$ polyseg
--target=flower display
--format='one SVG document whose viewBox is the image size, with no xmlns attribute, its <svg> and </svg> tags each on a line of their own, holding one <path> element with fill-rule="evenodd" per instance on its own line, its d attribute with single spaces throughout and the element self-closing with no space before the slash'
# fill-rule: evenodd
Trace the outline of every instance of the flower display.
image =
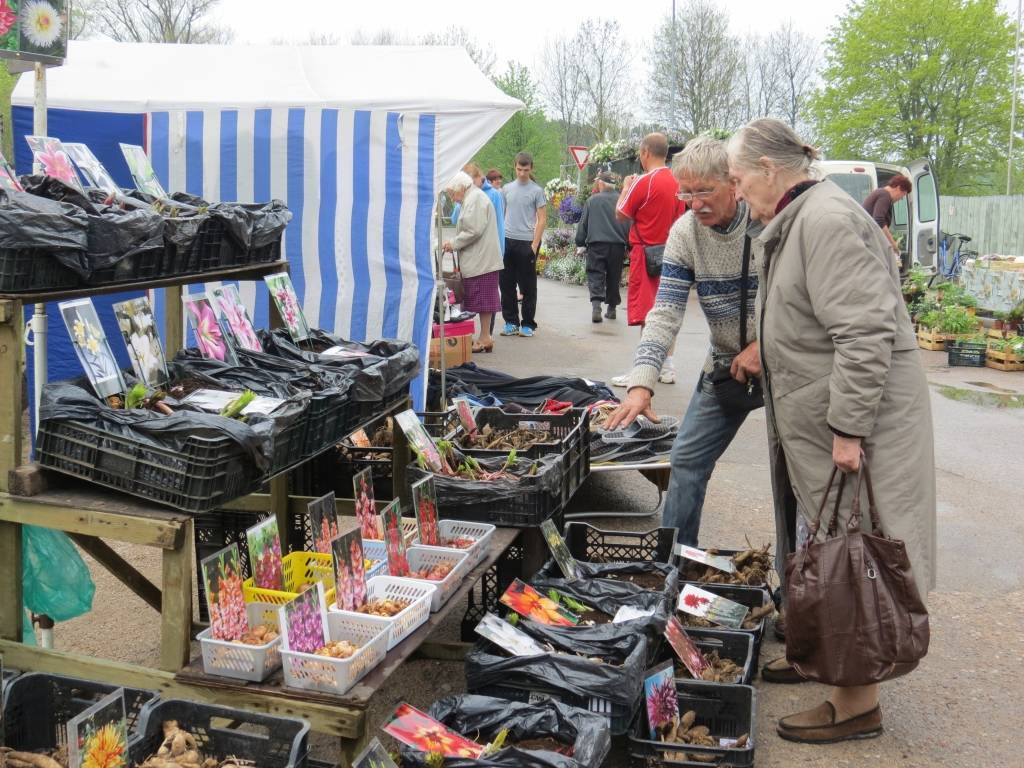
<svg viewBox="0 0 1024 768">
<path fill-rule="evenodd" d="M 22 35 L 33 45 L 40 48 L 48 48 L 60 41 L 63 28 L 63 22 L 57 10 L 51 3 L 44 0 L 29 0 L 22 6 L 21 15 L 21 25 Z"/>
<path fill-rule="evenodd" d="M 432 476 L 413 487 L 414 504 L 416 511 L 418 531 L 421 545 L 440 546 L 441 542 L 437 518 L 436 494 Z"/>
<path fill-rule="evenodd" d="M 127 748 L 123 725 L 108 723 L 91 734 L 85 741 L 82 763 L 82 768 L 122 768 L 127 765 L 125 752 Z"/>
<path fill-rule="evenodd" d="M 5 35 L 9 32 L 17 21 L 17 17 L 10 6 L 7 0 L 0 0 L 0 36 Z"/>
<path fill-rule="evenodd" d="M 574 195 L 567 195 L 561 199 L 558 209 L 558 214 L 560 219 L 566 224 L 573 225 L 579 222 L 582 217 L 582 206 L 578 205 Z"/>
<path fill-rule="evenodd" d="M 365 603 L 367 598 L 365 571 L 363 564 L 363 549 L 358 537 L 353 536 L 349 545 L 349 567 L 352 572 L 352 593 L 353 603 L 357 608 Z"/>
<path fill-rule="evenodd" d="M 214 291 L 214 296 L 230 330 L 238 345 L 250 351 L 261 352 L 262 347 L 245 307 L 238 298 L 236 289 L 231 285 Z"/>
<path fill-rule="evenodd" d="M 409 576 L 410 568 L 407 557 L 404 537 L 401 528 L 401 513 L 396 503 L 391 503 L 382 514 L 382 519 L 384 526 L 384 539 L 388 559 L 389 573 L 393 576 Z"/>
<path fill-rule="evenodd" d="M 340 610 L 358 611 L 364 604 L 367 597 L 363 551 L 360 533 L 357 529 L 331 541 L 331 548 L 334 560 L 336 595 L 336 605 Z"/>
<path fill-rule="evenodd" d="M 249 550 L 249 557 L 255 585 L 263 589 L 284 590 L 282 551 L 276 518 L 271 517 L 246 531 Z"/>
</svg>

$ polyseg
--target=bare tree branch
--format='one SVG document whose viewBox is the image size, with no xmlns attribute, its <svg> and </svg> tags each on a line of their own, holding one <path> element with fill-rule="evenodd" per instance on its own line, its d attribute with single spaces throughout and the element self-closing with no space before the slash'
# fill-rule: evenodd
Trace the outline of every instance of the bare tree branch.
<svg viewBox="0 0 1024 768">
<path fill-rule="evenodd" d="M 121 42 L 205 43 L 228 43 L 234 38 L 230 29 L 212 23 L 209 18 L 220 0 L 85 0 L 77 14 L 82 26 L 78 29 L 79 35 L 102 34 Z"/>
</svg>

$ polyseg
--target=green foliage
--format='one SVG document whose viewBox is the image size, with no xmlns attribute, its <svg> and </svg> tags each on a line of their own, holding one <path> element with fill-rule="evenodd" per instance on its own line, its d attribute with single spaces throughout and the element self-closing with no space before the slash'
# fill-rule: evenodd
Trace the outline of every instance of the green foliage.
<svg viewBox="0 0 1024 768">
<path fill-rule="evenodd" d="M 11 94 L 17 82 L 18 76 L 9 74 L 6 62 L 0 62 L 0 122 L 7 129 L 3 131 L 3 141 L 0 149 L 11 164 L 14 165 L 13 154 L 13 144 L 12 140 L 13 130 L 11 107 Z"/>
<path fill-rule="evenodd" d="M 141 407 L 142 404 L 146 397 L 147 392 L 145 385 L 140 382 L 137 383 L 127 392 L 125 404 L 125 408 L 130 410 Z"/>
<path fill-rule="evenodd" d="M 941 311 L 938 326 L 938 330 L 943 333 L 960 335 L 968 333 L 972 331 L 976 328 L 977 324 L 975 317 L 970 314 L 967 309 L 958 305 L 951 305 L 943 307 Z"/>
<path fill-rule="evenodd" d="M 936 308 L 927 310 L 921 313 L 918 317 L 918 324 L 924 328 L 935 329 L 939 324 L 941 317 L 940 312 L 937 307 Z"/>
<path fill-rule="evenodd" d="M 907 0 L 895 6 L 890 0 L 859 0 L 841 19 L 827 42 L 826 66 L 823 75 L 824 87 L 812 97 L 810 111 L 817 135 L 830 158 L 905 161 L 922 157 L 933 158 L 942 194 L 984 193 L 998 187 L 1000 165 L 1005 173 L 1005 147 L 1009 128 L 1014 28 L 995 0 Z"/>
<path fill-rule="evenodd" d="M 547 119 L 543 111 L 537 86 L 528 68 L 515 62 L 510 62 L 504 73 L 495 78 L 495 83 L 507 94 L 524 102 L 524 108 L 512 116 L 473 159 L 483 170 L 496 166 L 503 174 L 508 184 L 514 180 L 514 156 L 521 151 L 530 152 L 534 158 L 534 175 L 541 186 L 551 179 L 559 176 L 563 152 L 560 129 L 557 124 Z"/>
</svg>

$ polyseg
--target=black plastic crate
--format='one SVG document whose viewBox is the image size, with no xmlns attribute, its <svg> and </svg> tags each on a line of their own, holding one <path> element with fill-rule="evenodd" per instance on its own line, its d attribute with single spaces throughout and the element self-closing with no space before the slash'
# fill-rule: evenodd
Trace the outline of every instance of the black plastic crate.
<svg viewBox="0 0 1024 768">
<path fill-rule="evenodd" d="M 624 531 L 606 531 L 583 522 L 570 522 L 565 526 L 564 537 L 569 551 L 577 560 L 596 563 L 631 562 L 640 562 L 649 561 L 672 564 L 673 549 L 677 533 L 675 528 L 661 527 L 644 532 Z"/>
<path fill-rule="evenodd" d="M 947 352 L 947 362 L 950 367 L 985 367 L 987 344 L 982 342 L 948 341 L 946 346 Z"/>
<path fill-rule="evenodd" d="M 222 759 L 231 756 L 278 768 L 302 768 L 307 765 L 309 725 L 305 720 L 255 713 L 237 709 L 181 700 L 170 699 L 158 701 L 145 708 L 139 720 L 138 738 L 129 750 L 130 764 L 142 763 L 148 756 L 156 754 L 164 738 L 162 724 L 171 719 L 195 737 L 198 750 L 207 756 Z"/>
<path fill-rule="evenodd" d="M 165 249 L 161 248 L 143 250 L 130 256 L 123 258 L 112 266 L 94 270 L 86 283 L 91 286 L 97 286 L 125 282 L 134 282 L 154 279 L 164 276 Z"/>
<path fill-rule="evenodd" d="M 757 671 L 754 665 L 754 641 L 751 634 L 723 629 L 706 629 L 690 627 L 685 631 L 703 653 L 717 651 L 720 658 L 731 660 L 743 670 L 741 678 L 730 683 L 749 685 Z M 661 647 L 655 666 L 670 659 L 674 661 L 677 667 L 682 665 L 671 645 L 665 642 Z M 692 679 L 685 675 L 679 679 Z"/>
<path fill-rule="evenodd" d="M 309 408 L 306 408 L 295 420 L 276 435 L 273 442 L 273 458 L 269 472 L 270 476 L 276 474 L 296 463 L 305 456 L 310 454 L 308 442 L 309 414 Z"/>
<path fill-rule="evenodd" d="M 266 245 L 249 249 L 248 254 L 248 263 L 269 263 L 281 260 L 281 238 L 278 239 Z"/>
<path fill-rule="evenodd" d="M 562 414 L 507 413 L 496 407 L 486 407 L 476 410 L 475 417 L 478 430 L 482 431 L 487 427 L 497 430 L 513 430 L 521 427 L 550 432 L 554 439 L 550 442 L 535 444 L 523 450 L 517 450 L 518 455 L 529 458 L 534 458 L 545 455 L 565 453 L 571 440 L 579 440 L 581 425 L 590 435 L 586 409 L 571 409 Z M 463 446 L 460 441 L 457 445 L 462 452 L 478 457 L 489 457 L 504 456 L 508 454 L 508 450 L 490 449 Z"/>
<path fill-rule="evenodd" d="M 645 706 L 641 707 L 630 729 L 628 748 L 631 768 L 648 768 L 661 765 L 682 766 L 706 766 L 710 764 L 743 768 L 754 765 L 756 714 L 756 693 L 752 687 L 743 685 L 730 685 L 688 680 L 675 680 L 680 713 L 693 710 L 696 714 L 695 725 L 706 725 L 714 738 L 736 738 L 747 734 L 747 745 L 741 748 L 708 747 L 691 745 L 667 744 L 650 739 Z M 703 756 L 702 760 L 685 761 L 666 758 L 666 754 L 680 752 Z"/>
<path fill-rule="evenodd" d="M 759 608 L 772 601 L 771 593 L 766 588 L 731 585 L 708 584 L 698 584 L 700 588 L 717 595 L 719 595 L 752 609 Z M 727 630 L 733 632 L 748 633 L 754 640 L 753 664 L 756 669 L 759 659 L 760 649 L 768 619 L 767 616 L 760 619 L 755 629 L 749 630 L 745 629 Z M 687 626 L 688 632 L 691 627 Z"/>
<path fill-rule="evenodd" d="M 240 446 L 228 437 L 190 436 L 182 450 L 160 448 L 107 432 L 79 422 L 49 420 L 40 423 L 36 443 L 37 456 L 43 466 L 111 488 L 190 512 L 208 511 L 249 491 L 253 484 L 255 468 Z"/>
<path fill-rule="evenodd" d="M 67 744 L 67 725 L 69 721 L 117 689 L 116 685 L 44 673 L 27 673 L 14 678 L 4 689 L 3 703 L 6 746 L 23 751 L 54 749 Z M 141 720 L 144 708 L 158 698 L 156 692 L 124 687 L 129 747 L 137 740 L 136 727 Z"/>
<path fill-rule="evenodd" d="M 681 582 L 688 582 L 703 587 L 708 583 L 699 581 L 696 576 L 707 569 L 708 567 L 694 561 L 686 559 L 679 555 L 675 555 L 675 561 L 680 571 L 680 578 Z M 715 548 L 715 554 L 721 556 L 729 557 L 730 558 L 745 550 Z M 768 579 L 774 571 L 772 568 L 766 575 L 765 581 L 761 584 L 748 584 L 747 586 L 769 589 Z"/>
<path fill-rule="evenodd" d="M 164 276 L 173 276 L 215 270 L 232 264 L 225 265 L 224 241 L 228 239 L 223 222 L 214 218 L 208 218 L 199 225 L 197 235 L 189 245 L 177 245 L 165 239 L 164 268 Z"/>
<path fill-rule="evenodd" d="M 527 491 L 498 502 L 489 501 L 456 505 L 446 500 L 438 487 L 438 505 L 440 517 L 473 522 L 489 523 L 501 527 L 514 527 L 519 528 L 536 526 L 548 519 L 552 519 L 556 527 L 561 527 L 564 520 L 564 509 L 560 500 L 542 491 Z M 549 471 L 558 471 L 556 467 Z"/>
<path fill-rule="evenodd" d="M 0 292 L 15 292 L 49 290 L 75 287 L 80 284 L 80 276 L 60 262 L 50 251 L 33 249 L 0 249 Z"/>
<path fill-rule="evenodd" d="M 643 698 L 641 697 L 637 706 L 631 709 L 625 705 L 596 697 L 582 696 L 554 686 L 548 687 L 537 685 L 522 687 L 514 682 L 507 682 L 502 684 L 483 687 L 471 693 L 522 702 L 531 702 L 540 697 L 548 697 L 565 704 L 608 717 L 611 736 L 621 736 L 629 731 L 630 724 L 635 718 L 638 709 L 642 708 Z"/>
</svg>

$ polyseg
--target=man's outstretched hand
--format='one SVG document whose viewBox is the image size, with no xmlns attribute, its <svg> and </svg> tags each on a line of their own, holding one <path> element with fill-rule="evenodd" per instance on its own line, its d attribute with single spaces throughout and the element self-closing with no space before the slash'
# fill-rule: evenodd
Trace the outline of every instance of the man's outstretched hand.
<svg viewBox="0 0 1024 768">
<path fill-rule="evenodd" d="M 628 426 L 639 416 L 643 416 L 656 423 L 660 421 L 652 408 L 652 393 L 644 387 L 633 387 L 628 392 L 626 397 L 612 414 L 605 426 L 606 430 L 613 430 L 621 426 Z"/>
</svg>

